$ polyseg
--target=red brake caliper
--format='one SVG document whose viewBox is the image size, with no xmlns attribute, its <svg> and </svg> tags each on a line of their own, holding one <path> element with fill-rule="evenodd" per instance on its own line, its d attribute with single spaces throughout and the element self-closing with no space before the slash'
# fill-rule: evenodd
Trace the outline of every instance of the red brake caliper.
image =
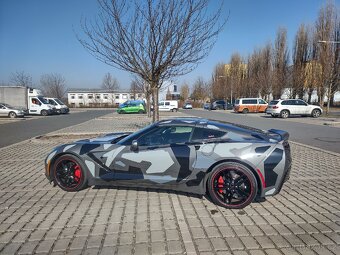
<svg viewBox="0 0 340 255">
<path fill-rule="evenodd" d="M 81 171 L 79 166 L 77 164 L 75 167 L 74 176 L 76 181 L 78 182 L 80 180 L 81 176 Z"/>
<path fill-rule="evenodd" d="M 221 175 L 218 180 L 218 185 L 217 185 L 219 189 L 218 190 L 219 193 L 223 193 L 223 189 L 222 189 L 224 185 L 224 181 Z"/>
</svg>

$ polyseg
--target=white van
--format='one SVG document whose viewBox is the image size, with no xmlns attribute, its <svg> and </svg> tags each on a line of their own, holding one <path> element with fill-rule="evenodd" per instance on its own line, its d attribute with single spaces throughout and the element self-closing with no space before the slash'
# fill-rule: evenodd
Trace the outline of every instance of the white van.
<svg viewBox="0 0 340 255">
<path fill-rule="evenodd" d="M 45 97 L 45 100 L 49 102 L 48 103 L 52 105 L 56 108 L 56 112 L 59 114 L 65 114 L 69 112 L 69 108 L 60 100 L 57 98 L 51 98 Z"/>
<path fill-rule="evenodd" d="M 178 101 L 174 100 L 163 100 L 165 101 L 160 101 L 158 105 L 159 111 L 172 111 L 170 112 L 176 111 L 177 113 L 178 109 Z"/>
</svg>

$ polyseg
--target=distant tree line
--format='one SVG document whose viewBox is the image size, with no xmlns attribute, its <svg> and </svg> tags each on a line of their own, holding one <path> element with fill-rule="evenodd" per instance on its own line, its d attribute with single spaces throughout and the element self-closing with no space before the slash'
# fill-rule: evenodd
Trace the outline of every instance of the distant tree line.
<svg viewBox="0 0 340 255">
<path fill-rule="evenodd" d="M 325 6 L 320 9 L 316 22 L 312 25 L 301 24 L 295 36 L 293 48 L 289 51 L 287 40 L 287 30 L 282 27 L 278 28 L 274 43 L 267 43 L 263 47 L 255 48 L 251 54 L 245 57 L 240 56 L 237 52 L 232 54 L 230 60 L 226 63 L 220 63 L 215 66 L 211 80 L 205 83 L 200 78 L 192 85 L 192 92 L 190 97 L 194 100 L 203 100 L 207 98 L 233 100 L 240 97 L 256 97 L 260 96 L 266 99 L 272 98 L 279 99 L 284 91 L 289 92 L 289 97 L 294 98 L 302 98 L 308 94 L 308 102 L 311 102 L 312 91 L 316 90 L 318 95 L 318 103 L 324 106 L 324 96 L 329 97 L 328 104 L 333 102 L 335 92 L 340 91 L 340 9 L 331 2 L 328 2 Z M 187 92 L 181 96 L 183 97 L 188 94 Z"/>
</svg>

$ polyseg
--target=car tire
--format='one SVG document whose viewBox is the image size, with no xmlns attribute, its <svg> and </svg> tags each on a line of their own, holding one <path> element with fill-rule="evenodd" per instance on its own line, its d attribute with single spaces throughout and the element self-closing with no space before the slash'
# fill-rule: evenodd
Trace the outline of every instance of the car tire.
<svg viewBox="0 0 340 255">
<path fill-rule="evenodd" d="M 257 185 L 257 181 L 254 175 L 251 170 L 247 167 L 239 163 L 233 162 L 229 162 L 227 163 L 223 163 L 214 168 L 209 177 L 208 180 L 207 186 L 210 197 L 215 204 L 222 206 L 228 209 L 240 209 L 245 207 L 251 203 L 256 196 L 258 188 Z"/>
<path fill-rule="evenodd" d="M 47 116 L 48 114 L 49 113 L 45 110 L 42 110 L 41 113 L 42 116 Z"/>
<path fill-rule="evenodd" d="M 17 116 L 18 115 L 14 112 L 11 112 L 7 115 L 11 118 L 16 118 Z"/>
<path fill-rule="evenodd" d="M 81 190 L 87 187 L 87 173 L 86 168 L 82 161 L 77 157 L 70 154 L 65 154 L 56 159 L 52 167 L 53 181 L 54 179 L 55 184 L 65 191 L 73 192 Z"/>
<path fill-rule="evenodd" d="M 282 110 L 280 114 L 281 118 L 285 119 L 289 117 L 290 114 L 288 110 Z"/>
<path fill-rule="evenodd" d="M 242 111 L 243 114 L 245 114 L 249 113 L 249 110 L 246 108 L 245 107 Z"/>
<path fill-rule="evenodd" d="M 143 110 L 139 110 L 138 113 L 140 114 L 144 114 L 144 111 Z"/>
<path fill-rule="evenodd" d="M 311 114 L 311 115 L 313 118 L 317 118 L 321 115 L 321 111 L 318 109 L 314 109 Z"/>
</svg>

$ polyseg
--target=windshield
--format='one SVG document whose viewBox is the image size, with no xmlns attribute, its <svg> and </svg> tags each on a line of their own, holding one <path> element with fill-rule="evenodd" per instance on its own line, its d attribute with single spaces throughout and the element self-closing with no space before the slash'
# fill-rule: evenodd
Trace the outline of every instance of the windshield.
<svg viewBox="0 0 340 255">
<path fill-rule="evenodd" d="M 41 97 L 43 96 L 38 96 L 38 98 L 40 101 L 41 102 L 44 104 L 48 104 L 48 103 L 45 98 Z"/>
<path fill-rule="evenodd" d="M 64 105 L 64 103 L 57 98 L 55 98 L 54 101 L 55 101 L 60 105 Z"/>
</svg>

